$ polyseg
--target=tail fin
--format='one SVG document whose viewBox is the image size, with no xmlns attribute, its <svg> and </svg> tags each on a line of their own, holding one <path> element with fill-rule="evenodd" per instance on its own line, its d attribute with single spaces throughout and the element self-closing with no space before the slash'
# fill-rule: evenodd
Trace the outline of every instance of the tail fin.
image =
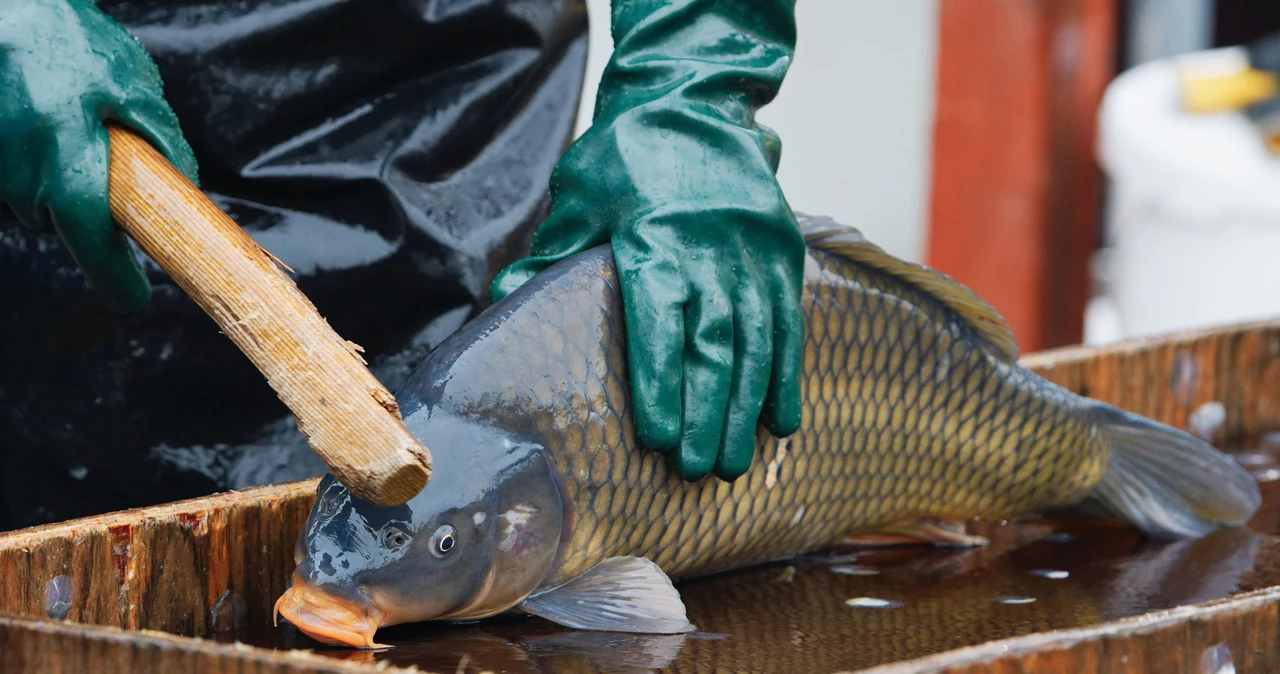
<svg viewBox="0 0 1280 674">
<path fill-rule="evenodd" d="M 1220 527 L 1244 524 L 1260 506 L 1261 498 L 1257 482 L 1228 456 L 1202 440 L 1182 431 L 1118 409 L 1102 406 L 1100 410 L 1099 428 L 1111 449 L 1110 465 L 1090 498 L 1108 512 L 1127 520 L 1150 535 L 1158 537 L 1200 537 Z"/>
</svg>

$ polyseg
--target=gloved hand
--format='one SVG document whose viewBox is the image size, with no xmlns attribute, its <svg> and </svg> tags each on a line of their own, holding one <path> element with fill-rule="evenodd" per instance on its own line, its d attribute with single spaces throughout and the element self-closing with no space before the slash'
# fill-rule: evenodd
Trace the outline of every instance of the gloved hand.
<svg viewBox="0 0 1280 674">
<path fill-rule="evenodd" d="M 0 198 L 27 227 L 56 231 L 92 286 L 104 294 L 111 307 L 123 312 L 139 311 L 149 303 L 151 288 L 126 242 L 111 220 L 107 199 L 108 171 L 108 136 L 102 120 L 115 119 L 144 136 L 191 180 L 196 181 L 196 162 L 180 130 L 176 117 L 163 98 L 159 71 L 136 38 L 86 0 L 0 0 L 0 177 Z"/>
<path fill-rule="evenodd" d="M 490 291 L 496 302 L 552 263 L 605 242 L 611 242 L 623 294 L 634 408 L 640 441 L 653 450 L 668 451 L 672 467 L 687 480 L 697 480 L 713 470 L 723 479 L 734 479 L 750 467 L 761 410 L 767 427 L 779 437 L 795 432 L 801 422 L 800 379 L 804 326 L 799 304 L 805 251 L 802 234 L 774 176 L 781 152 L 777 135 L 753 121 L 755 112 L 775 96 L 793 55 L 795 38 L 794 0 L 715 1 L 711 0 L 615 0 L 611 18 L 616 47 L 600 85 L 593 126 L 564 154 L 551 179 L 552 213 L 535 233 L 532 255 L 501 272 Z"/>
</svg>

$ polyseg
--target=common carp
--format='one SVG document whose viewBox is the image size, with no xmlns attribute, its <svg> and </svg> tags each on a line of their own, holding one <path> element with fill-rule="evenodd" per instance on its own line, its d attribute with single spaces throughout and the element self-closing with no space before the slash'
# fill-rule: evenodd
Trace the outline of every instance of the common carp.
<svg viewBox="0 0 1280 674">
<path fill-rule="evenodd" d="M 639 447 L 633 427 L 619 286 L 609 247 L 598 247 L 553 266 L 461 328 L 430 354 L 396 395 L 407 425 L 434 452 L 434 473 L 426 489 L 404 506 L 380 508 L 356 498 L 329 475 L 319 484 L 316 503 L 298 539 L 297 571 L 275 610 L 308 635 L 325 642 L 372 648 L 379 626 L 430 620 L 471 621 L 511 610 L 524 611 L 576 629 L 675 634 L 693 629 L 671 580 L 789 557 L 836 544 L 847 535 L 918 517 L 1006 517 L 1077 504 L 1104 509 L 1152 535 L 1190 537 L 1245 522 L 1261 503 L 1257 483 L 1228 457 L 1192 435 L 1069 392 L 1018 366 L 1014 340 L 1003 318 L 976 294 L 936 271 L 889 256 L 854 230 L 826 219 L 802 218 L 808 249 L 805 273 L 804 423 L 798 432 L 781 440 L 760 429 L 751 470 L 735 480 L 681 481 L 659 454 Z"/>
</svg>

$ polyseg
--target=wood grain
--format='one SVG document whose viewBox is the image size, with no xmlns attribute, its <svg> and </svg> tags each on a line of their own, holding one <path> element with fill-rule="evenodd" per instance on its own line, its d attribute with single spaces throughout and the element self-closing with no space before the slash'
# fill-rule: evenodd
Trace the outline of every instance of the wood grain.
<svg viewBox="0 0 1280 674">
<path fill-rule="evenodd" d="M 11 532 L 0 537 L 0 614 L 37 618 L 46 617 L 45 593 L 48 582 L 66 575 L 72 587 L 68 621 L 203 636 L 226 630 L 264 628 L 271 624 L 271 607 L 286 587 L 294 567 L 293 544 L 307 516 L 318 479 L 210 496 L 151 508 L 138 509 Z"/>
<path fill-rule="evenodd" d="M 241 674 L 340 674 L 356 672 L 415 672 L 418 668 L 377 667 L 347 662 L 302 651 L 275 651 L 180 637 L 153 631 L 128 631 L 117 628 L 68 624 L 0 617 L 0 671 L 9 674 L 45 674 L 51 672 L 97 674 L 133 674 L 157 672 L 180 674 L 224 674 L 230 672 Z"/>
<path fill-rule="evenodd" d="M 266 377 L 267 381 L 296 416 L 299 429 L 338 480 L 361 497 L 384 506 L 400 505 L 416 495 L 430 478 L 430 452 L 404 427 L 394 397 L 368 370 L 355 345 L 339 337 L 269 253 L 264 250 L 142 138 L 116 125 L 110 125 L 109 203 L 114 220 L 206 312 Z"/>
<path fill-rule="evenodd" d="M 1060 349 L 1024 357 L 1021 364 L 1067 389 L 1180 428 L 1187 428 L 1188 417 L 1205 403 L 1220 402 L 1226 410 L 1226 420 L 1215 440 L 1252 438 L 1262 433 L 1280 430 L 1280 319 L 1183 333 L 1160 338 L 1132 340 L 1099 349 L 1079 348 Z"/>
<path fill-rule="evenodd" d="M 1007 674 L 1029 672 L 1040 674 L 1075 674 L 1093 672 L 1145 674 L 1151 672 L 1182 672 L 1200 674 L 1200 662 L 1209 648 L 1226 647 L 1238 674 L 1280 672 L 1280 586 L 1236 597 L 1137 616 L 1092 627 L 1048 632 L 996 641 L 900 663 L 861 670 L 865 674 Z"/>
</svg>

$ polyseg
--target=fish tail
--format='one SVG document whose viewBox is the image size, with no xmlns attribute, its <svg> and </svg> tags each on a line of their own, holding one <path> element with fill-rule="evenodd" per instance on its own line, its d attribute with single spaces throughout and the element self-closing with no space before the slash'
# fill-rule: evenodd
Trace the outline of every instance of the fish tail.
<svg viewBox="0 0 1280 674">
<path fill-rule="evenodd" d="M 1108 406 L 1099 406 L 1098 429 L 1111 451 L 1110 462 L 1105 474 L 1089 498 L 1108 512 L 1124 519 L 1153 537 L 1200 537 L 1220 527 L 1244 524 L 1260 506 L 1261 498 L 1257 482 L 1231 458 L 1199 438 L 1169 426 Z"/>
</svg>

